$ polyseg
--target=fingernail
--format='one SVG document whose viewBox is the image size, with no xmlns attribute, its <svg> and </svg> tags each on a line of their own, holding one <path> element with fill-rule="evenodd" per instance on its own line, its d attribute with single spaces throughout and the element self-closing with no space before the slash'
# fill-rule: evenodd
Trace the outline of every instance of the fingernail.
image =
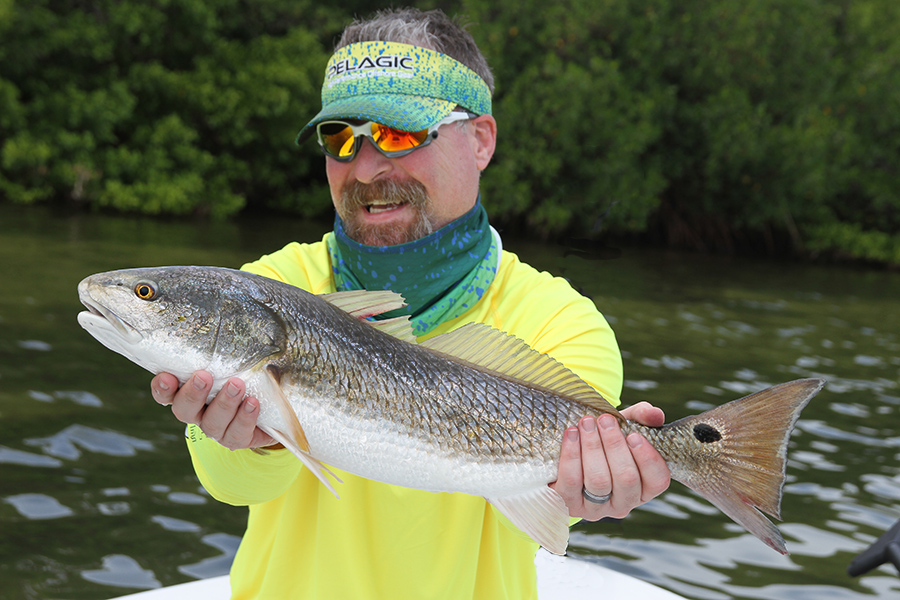
<svg viewBox="0 0 900 600">
<path fill-rule="evenodd" d="M 598 420 L 601 428 L 605 430 L 609 430 L 613 429 L 617 426 L 616 419 L 610 415 L 602 415 Z"/>
<path fill-rule="evenodd" d="M 581 426 L 585 432 L 591 432 L 595 431 L 596 427 L 596 420 L 592 417 L 588 417 L 581 420 Z"/>
<path fill-rule="evenodd" d="M 643 436 L 637 433 L 633 433 L 627 436 L 626 440 L 630 448 L 635 449 L 643 445 L 644 441 Z"/>
<path fill-rule="evenodd" d="M 161 391 L 169 391 L 170 387 L 166 384 L 159 380 L 158 385 L 158 389 Z"/>
<path fill-rule="evenodd" d="M 197 378 L 196 376 L 192 378 L 192 383 L 193 387 L 197 390 L 202 390 L 206 388 L 206 383 L 198 377 Z"/>
<path fill-rule="evenodd" d="M 566 435 L 569 440 L 576 443 L 579 439 L 579 433 L 577 427 L 571 427 L 566 430 Z"/>
<path fill-rule="evenodd" d="M 229 382 L 226 387 L 226 394 L 231 397 L 236 397 L 239 391 L 239 388 L 235 383 Z"/>
</svg>

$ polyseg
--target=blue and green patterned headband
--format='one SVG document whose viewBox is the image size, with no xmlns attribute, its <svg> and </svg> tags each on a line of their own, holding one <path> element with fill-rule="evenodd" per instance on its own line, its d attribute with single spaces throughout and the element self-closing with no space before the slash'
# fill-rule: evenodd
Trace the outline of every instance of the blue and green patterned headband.
<svg viewBox="0 0 900 600">
<path fill-rule="evenodd" d="M 321 95 L 323 108 L 297 136 L 297 144 L 311 136 L 319 122 L 334 119 L 356 119 L 376 122 L 405 131 L 418 131 L 426 129 L 443 119 L 458 105 L 477 115 L 491 114 L 491 92 L 485 81 L 472 70 L 449 56 L 426 48 L 393 42 L 371 41 L 351 44 L 337 50 L 328 63 Z"/>
</svg>

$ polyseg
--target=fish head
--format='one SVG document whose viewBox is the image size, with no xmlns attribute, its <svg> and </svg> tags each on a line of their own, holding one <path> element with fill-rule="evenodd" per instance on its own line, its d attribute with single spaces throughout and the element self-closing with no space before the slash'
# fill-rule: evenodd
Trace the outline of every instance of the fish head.
<svg viewBox="0 0 900 600">
<path fill-rule="evenodd" d="M 266 302 L 265 294 L 248 274 L 237 271 L 207 267 L 160 267 L 119 270 L 91 275 L 80 282 L 78 288 L 79 298 L 88 310 L 78 314 L 78 323 L 106 347 L 122 355 L 153 373 L 170 372 L 184 383 L 194 371 L 202 369 L 210 372 L 216 381 L 215 389 L 229 377 L 240 374 L 269 357 L 284 350 L 286 336 L 283 324 Z"/>
</svg>

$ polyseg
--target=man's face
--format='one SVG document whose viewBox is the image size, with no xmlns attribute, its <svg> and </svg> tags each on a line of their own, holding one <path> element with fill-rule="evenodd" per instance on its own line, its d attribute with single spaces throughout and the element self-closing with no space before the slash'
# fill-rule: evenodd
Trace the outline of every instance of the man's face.
<svg viewBox="0 0 900 600">
<path fill-rule="evenodd" d="M 365 245 L 380 246 L 404 243 L 418 239 L 448 224 L 472 209 L 477 198 L 480 173 L 490 161 L 496 141 L 496 123 L 491 116 L 480 116 L 461 125 L 453 124 L 441 126 L 438 137 L 430 144 L 399 158 L 387 158 L 375 149 L 369 139 L 365 139 L 355 159 L 349 162 L 342 162 L 326 157 L 326 170 L 333 202 L 350 238 Z"/>
</svg>

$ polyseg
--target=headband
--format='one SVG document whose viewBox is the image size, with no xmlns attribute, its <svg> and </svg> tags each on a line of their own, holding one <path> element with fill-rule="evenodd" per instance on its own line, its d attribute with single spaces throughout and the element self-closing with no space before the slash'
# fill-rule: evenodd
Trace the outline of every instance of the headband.
<svg viewBox="0 0 900 600">
<path fill-rule="evenodd" d="M 491 92 L 485 81 L 471 69 L 445 54 L 421 47 L 394 42 L 370 41 L 351 44 L 338 49 L 328 62 L 321 94 L 323 108 L 296 137 L 298 143 L 309 137 L 319 122 L 334 119 L 356 119 L 376 122 L 405 131 L 418 131 L 426 129 L 445 118 L 457 105 L 478 115 L 491 114 Z"/>
</svg>

